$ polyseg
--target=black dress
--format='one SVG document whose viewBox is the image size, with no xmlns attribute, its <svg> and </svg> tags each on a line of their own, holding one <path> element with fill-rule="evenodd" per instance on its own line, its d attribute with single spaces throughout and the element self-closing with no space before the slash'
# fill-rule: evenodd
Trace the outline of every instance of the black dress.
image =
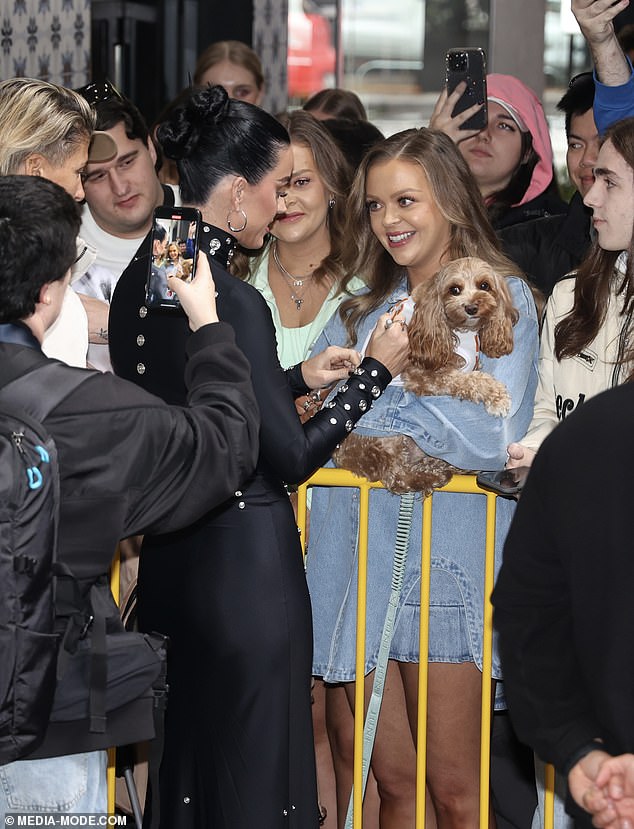
<svg viewBox="0 0 634 829">
<path fill-rule="evenodd" d="M 161 828 L 170 829 L 274 829 L 284 827 L 310 829 L 319 823 L 310 701 L 312 642 L 311 612 L 296 524 L 284 483 L 296 483 L 324 464 L 337 444 L 388 384 L 391 374 L 379 363 L 367 357 L 331 405 L 302 427 L 292 398 L 306 391 L 299 370 L 282 371 L 278 361 L 273 323 L 264 299 L 254 288 L 226 272 L 234 240 L 206 225 L 201 235 L 214 272 L 219 317 L 235 327 L 237 342 L 251 364 L 253 383 L 261 413 L 260 454 L 255 475 L 226 503 L 183 532 L 145 539 L 139 574 L 139 617 L 142 628 L 167 633 L 172 641 L 168 678 L 170 686 L 164 755 L 161 771 Z M 111 304 L 110 345 L 114 370 L 174 402 L 181 393 L 187 323 L 181 312 L 146 312 L 142 301 L 148 257 L 140 256 L 120 278 Z"/>
</svg>

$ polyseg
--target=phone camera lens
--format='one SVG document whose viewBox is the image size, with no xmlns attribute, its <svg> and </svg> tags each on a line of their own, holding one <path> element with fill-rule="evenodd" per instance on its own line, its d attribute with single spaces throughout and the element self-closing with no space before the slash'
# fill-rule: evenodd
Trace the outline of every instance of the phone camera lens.
<svg viewBox="0 0 634 829">
<path fill-rule="evenodd" d="M 454 71 L 463 71 L 467 69 L 467 55 L 464 53 L 455 53 L 449 56 L 448 64 L 449 68 Z"/>
</svg>

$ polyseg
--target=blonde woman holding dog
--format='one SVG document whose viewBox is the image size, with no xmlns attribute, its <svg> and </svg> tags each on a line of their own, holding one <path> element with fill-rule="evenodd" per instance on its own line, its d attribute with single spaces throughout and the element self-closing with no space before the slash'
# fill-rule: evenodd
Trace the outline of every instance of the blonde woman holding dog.
<svg viewBox="0 0 634 829">
<path fill-rule="evenodd" d="M 341 312 L 326 328 L 315 349 L 330 343 L 362 345 L 381 314 L 396 306 L 418 286 L 430 281 L 444 264 L 469 255 L 485 260 L 507 284 L 518 315 L 512 353 L 494 360 L 481 354 L 481 367 L 505 385 L 512 401 L 507 416 L 489 415 L 484 405 L 447 396 L 419 397 L 393 381 L 356 434 L 387 435 L 407 433 L 426 454 L 468 471 L 502 468 L 508 443 L 523 432 L 530 421 L 537 374 L 538 323 L 531 291 L 499 249 L 476 184 L 454 143 L 443 133 L 424 129 L 404 131 L 379 143 L 368 152 L 355 178 L 348 207 L 349 272 L 360 275 L 369 289 L 342 304 Z M 430 825 L 471 829 L 477 825 L 481 682 L 484 539 L 484 499 L 477 495 L 439 493 L 434 498 L 429 654 L 427 777 Z M 315 637 L 314 672 L 329 683 L 344 683 L 352 708 L 354 689 L 358 500 L 353 490 L 318 489 L 313 492 L 308 576 L 312 599 Z M 415 743 L 417 694 L 420 575 L 421 499 L 417 500 L 411 522 L 411 538 L 372 761 L 381 797 L 381 829 L 401 829 L 414 825 L 415 770 L 408 747 Z M 371 493 L 369 537 L 366 685 L 370 690 L 389 597 L 399 498 L 385 490 Z M 513 502 L 499 500 L 496 539 L 500 548 L 513 511 Z M 337 789 L 350 791 L 351 767 Z M 338 803 L 340 827 L 343 823 L 348 802 Z M 350 745 L 341 735 L 333 735 L 333 744 Z M 500 677 L 499 661 L 494 654 L 494 676 Z"/>
</svg>

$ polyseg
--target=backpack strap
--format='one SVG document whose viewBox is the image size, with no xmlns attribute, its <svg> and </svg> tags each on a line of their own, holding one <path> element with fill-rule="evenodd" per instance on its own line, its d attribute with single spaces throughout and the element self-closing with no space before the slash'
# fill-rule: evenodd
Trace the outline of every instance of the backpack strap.
<svg viewBox="0 0 634 829">
<path fill-rule="evenodd" d="M 41 361 L 41 354 L 32 350 L 24 350 L 15 355 L 12 359 L 11 369 L 19 374 L 0 389 L 0 403 L 10 405 L 12 409 L 23 409 L 26 414 L 40 421 L 44 420 L 66 397 L 95 373 L 79 369 L 73 369 L 62 363 L 55 361 Z"/>
</svg>

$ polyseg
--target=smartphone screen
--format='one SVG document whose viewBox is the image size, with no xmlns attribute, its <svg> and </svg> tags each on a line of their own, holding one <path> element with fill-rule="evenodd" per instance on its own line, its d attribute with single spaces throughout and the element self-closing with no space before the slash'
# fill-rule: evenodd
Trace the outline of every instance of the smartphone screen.
<svg viewBox="0 0 634 829">
<path fill-rule="evenodd" d="M 481 48 L 453 48 L 448 50 L 446 54 L 446 78 L 447 90 L 449 95 L 461 81 L 466 81 L 467 88 L 456 104 L 451 116 L 457 115 L 477 103 L 484 103 L 482 109 L 460 126 L 460 129 L 485 129 L 487 122 L 486 60 L 485 53 Z"/>
<path fill-rule="evenodd" d="M 198 239 L 201 216 L 196 208 L 168 207 L 159 207 L 154 210 L 149 266 L 146 285 L 146 306 L 151 309 L 162 308 L 180 308 L 177 294 L 168 286 L 168 277 L 173 276 L 188 282 L 193 278 L 198 247 Z"/>
</svg>

